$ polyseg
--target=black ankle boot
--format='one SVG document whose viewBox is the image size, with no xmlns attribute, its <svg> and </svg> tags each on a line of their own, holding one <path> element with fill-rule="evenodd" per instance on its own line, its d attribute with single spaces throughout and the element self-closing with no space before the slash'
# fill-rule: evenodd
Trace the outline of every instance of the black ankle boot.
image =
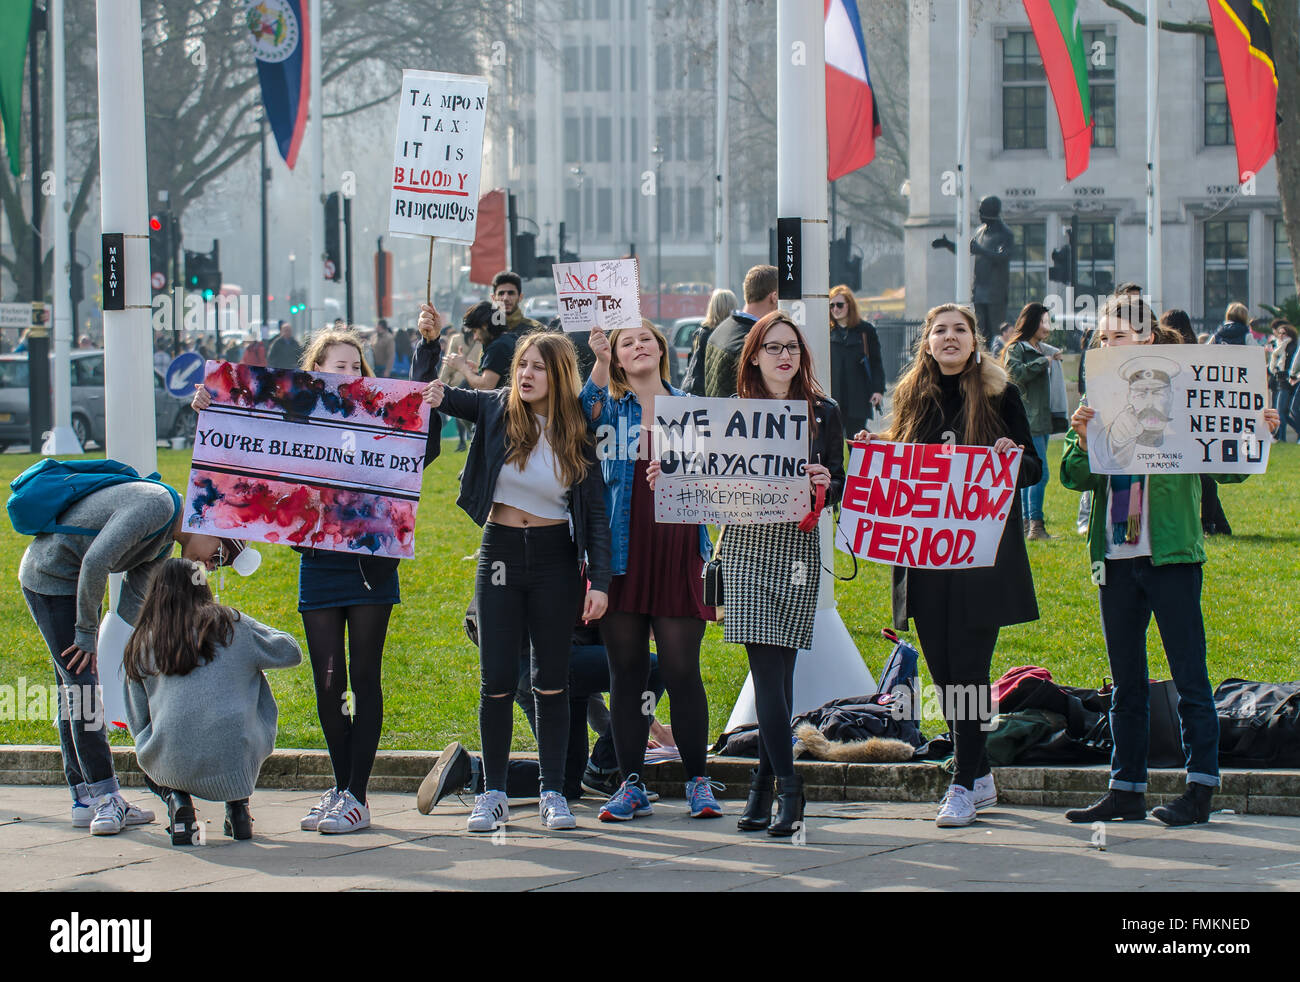
<svg viewBox="0 0 1300 982">
<path fill-rule="evenodd" d="M 756 769 L 751 771 L 751 783 L 745 808 L 737 823 L 738 827 L 741 831 L 753 831 L 767 829 L 771 822 L 771 813 L 774 796 L 773 776 L 760 776 Z"/>
<path fill-rule="evenodd" d="M 802 777 L 797 774 L 790 777 L 780 777 L 776 778 L 777 792 L 777 814 L 767 830 L 768 835 L 785 837 L 793 835 L 797 826 L 802 824 L 805 802 Z"/>
<path fill-rule="evenodd" d="M 248 798 L 226 803 L 226 817 L 223 830 L 225 835 L 238 840 L 246 840 L 252 838 L 252 817 L 249 811 Z"/>
<path fill-rule="evenodd" d="M 197 827 L 196 815 L 191 796 L 185 792 L 173 791 L 166 798 L 169 821 L 169 831 L 173 846 L 194 845 Z"/>
<path fill-rule="evenodd" d="M 1076 823 L 1091 823 L 1097 821 L 1125 820 L 1134 821 L 1145 820 L 1146 814 L 1145 793 L 1111 789 L 1099 800 L 1087 808 L 1069 810 L 1065 814 L 1066 820 Z"/>
<path fill-rule="evenodd" d="M 1211 801 L 1215 789 L 1211 786 L 1198 783 L 1189 783 L 1184 794 L 1165 805 L 1159 806 L 1152 810 L 1152 815 L 1168 826 L 1181 826 L 1208 822 L 1211 809 Z"/>
</svg>

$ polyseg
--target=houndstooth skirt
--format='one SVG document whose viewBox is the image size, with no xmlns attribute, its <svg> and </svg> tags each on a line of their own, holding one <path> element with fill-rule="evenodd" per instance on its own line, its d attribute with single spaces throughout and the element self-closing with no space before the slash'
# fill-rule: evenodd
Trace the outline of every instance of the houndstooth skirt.
<svg viewBox="0 0 1300 982">
<path fill-rule="evenodd" d="M 724 640 L 730 643 L 754 643 L 801 649 L 811 648 L 821 568 L 820 537 L 816 531 L 809 533 L 801 532 L 795 523 L 727 526 L 721 549 L 723 588 L 725 605 Z"/>
</svg>

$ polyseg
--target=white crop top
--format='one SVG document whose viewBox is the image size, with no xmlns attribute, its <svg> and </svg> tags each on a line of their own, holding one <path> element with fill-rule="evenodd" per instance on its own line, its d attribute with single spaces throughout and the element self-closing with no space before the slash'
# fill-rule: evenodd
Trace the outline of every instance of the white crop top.
<svg viewBox="0 0 1300 982">
<path fill-rule="evenodd" d="M 568 519 L 567 498 L 568 489 L 557 475 L 554 456 L 545 432 L 545 418 L 537 416 L 543 432 L 522 470 L 512 463 L 503 463 L 494 490 L 494 502 L 511 506 L 542 519 Z"/>
</svg>

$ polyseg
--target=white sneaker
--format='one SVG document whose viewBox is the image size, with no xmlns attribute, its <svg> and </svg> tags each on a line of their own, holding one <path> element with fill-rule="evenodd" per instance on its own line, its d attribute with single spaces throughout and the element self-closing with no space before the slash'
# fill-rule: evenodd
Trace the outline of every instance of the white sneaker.
<svg viewBox="0 0 1300 982">
<path fill-rule="evenodd" d="M 936 820 L 936 825 L 941 828 L 963 827 L 972 824 L 976 817 L 976 811 L 971 792 L 959 785 L 950 785 L 942 801 Z"/>
<path fill-rule="evenodd" d="M 333 808 L 340 796 L 338 788 L 332 788 L 322 794 L 317 804 L 313 805 L 309 812 L 300 822 L 300 828 L 305 831 L 318 831 L 319 822 L 324 815 Z"/>
<path fill-rule="evenodd" d="M 357 800 L 350 792 L 345 790 L 335 798 L 334 804 L 320 818 L 317 829 L 320 833 L 331 834 L 353 832 L 368 828 L 370 824 L 370 813 L 368 807 Z"/>
<path fill-rule="evenodd" d="M 992 806 L 997 803 L 997 792 L 992 774 L 991 773 L 983 777 L 976 779 L 972 793 L 974 807 L 978 810 Z"/>
<path fill-rule="evenodd" d="M 471 832 L 492 832 L 509 822 L 508 801 L 506 794 L 500 791 L 490 791 L 476 796 L 474 806 L 467 822 L 467 830 Z"/>
<path fill-rule="evenodd" d="M 539 810 L 544 829 L 561 830 L 572 829 L 576 827 L 576 821 L 563 794 L 555 791 L 546 791 L 541 794 L 539 805 Z"/>
<path fill-rule="evenodd" d="M 128 803 L 117 793 L 110 793 L 104 795 L 95 802 L 93 815 L 89 824 L 90 832 L 95 835 L 111 835 L 119 833 L 124 826 Z"/>
<path fill-rule="evenodd" d="M 71 811 L 72 824 L 74 828 L 89 828 L 95 811 L 95 804 L 78 801 L 73 804 Z M 128 802 L 122 827 L 150 824 L 155 820 L 155 813 L 147 809 L 141 808 Z"/>
</svg>

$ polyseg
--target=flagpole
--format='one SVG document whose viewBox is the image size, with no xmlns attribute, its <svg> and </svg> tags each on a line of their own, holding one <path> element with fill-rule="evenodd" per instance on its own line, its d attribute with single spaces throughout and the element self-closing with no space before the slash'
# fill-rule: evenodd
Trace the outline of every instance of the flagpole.
<svg viewBox="0 0 1300 982">
<path fill-rule="evenodd" d="M 1147 197 L 1147 243 L 1145 292 L 1151 304 L 1158 310 L 1162 302 L 1162 238 L 1160 200 L 1160 167 L 1158 89 L 1159 78 L 1158 13 L 1156 0 L 1146 0 L 1146 51 Z"/>
<path fill-rule="evenodd" d="M 53 389 L 54 425 L 41 450 L 42 454 L 59 456 L 82 453 L 82 449 L 71 427 L 71 387 L 70 364 L 71 338 L 75 326 L 72 322 L 69 221 L 66 194 L 66 90 L 63 0 L 49 0 L 48 19 L 52 59 L 53 161 L 54 183 L 52 232 L 54 239 L 54 265 L 52 279 L 53 315 Z"/>
<path fill-rule="evenodd" d="M 729 0 L 717 0 L 717 45 L 715 163 L 716 168 L 715 193 L 715 263 L 714 288 L 729 287 L 731 262 L 730 255 L 730 229 L 728 119 L 729 93 Z"/>
<path fill-rule="evenodd" d="M 310 0 L 309 31 L 309 84 L 310 88 L 309 103 L 312 130 L 311 139 L 311 225 L 310 260 L 306 267 L 309 283 L 310 308 L 309 329 L 315 331 L 325 327 L 323 300 L 323 259 L 325 232 L 323 178 L 323 108 L 321 90 L 321 0 Z"/>
<path fill-rule="evenodd" d="M 959 0 L 957 78 L 957 201 L 956 268 L 954 300 L 960 303 L 969 303 L 972 297 L 970 281 L 970 244 L 971 234 L 968 192 L 970 171 L 969 146 L 969 83 L 971 59 L 969 30 L 970 18 L 970 0 Z"/>
</svg>

